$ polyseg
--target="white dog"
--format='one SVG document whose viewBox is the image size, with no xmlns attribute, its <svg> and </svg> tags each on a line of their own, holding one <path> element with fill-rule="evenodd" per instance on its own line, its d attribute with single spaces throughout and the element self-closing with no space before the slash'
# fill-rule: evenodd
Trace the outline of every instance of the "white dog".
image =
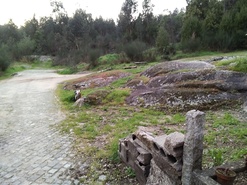
<svg viewBox="0 0 247 185">
<path fill-rule="evenodd" d="M 81 98 L 81 94 L 80 90 L 77 90 L 73 93 L 75 93 L 75 101 L 76 101 Z"/>
</svg>

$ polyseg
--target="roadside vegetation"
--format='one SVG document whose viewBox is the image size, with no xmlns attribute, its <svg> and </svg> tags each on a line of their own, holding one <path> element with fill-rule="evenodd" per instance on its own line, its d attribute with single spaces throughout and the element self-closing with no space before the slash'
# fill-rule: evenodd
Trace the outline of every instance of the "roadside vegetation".
<svg viewBox="0 0 247 185">
<path fill-rule="evenodd" d="M 5 71 L 1 72 L 0 73 L 0 80 L 2 80 L 10 77 L 15 75 L 19 72 L 24 71 L 22 70 L 37 69 L 49 69 L 54 68 L 52 69 L 57 69 L 60 67 L 58 66 L 54 67 L 53 65 L 52 67 L 52 61 L 50 61 L 42 62 L 37 60 L 35 61 L 30 62 L 24 61 L 20 61 L 11 63 L 6 69 Z"/>
</svg>

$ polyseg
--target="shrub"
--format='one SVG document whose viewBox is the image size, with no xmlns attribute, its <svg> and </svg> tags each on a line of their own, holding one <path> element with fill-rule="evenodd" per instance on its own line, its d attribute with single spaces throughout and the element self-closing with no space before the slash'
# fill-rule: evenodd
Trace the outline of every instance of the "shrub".
<svg viewBox="0 0 247 185">
<path fill-rule="evenodd" d="M 147 49 L 149 50 L 144 51 L 143 56 L 144 54 L 144 60 L 148 62 L 152 62 L 156 61 L 157 51 L 155 48 L 150 48 L 152 49 Z"/>
<path fill-rule="evenodd" d="M 129 43 L 125 45 L 124 44 L 123 50 L 126 54 L 130 60 L 135 61 L 140 61 L 144 60 L 144 57 L 143 52 L 148 48 L 147 46 L 144 42 L 138 41 L 133 41 Z"/>
<path fill-rule="evenodd" d="M 115 90 L 108 94 L 106 98 L 105 99 L 105 103 L 107 102 L 111 102 L 113 104 L 123 104 L 125 101 L 126 97 L 130 95 L 130 93 L 129 89 L 115 89 Z"/>
<path fill-rule="evenodd" d="M 217 48 L 222 51 L 229 51 L 232 47 L 233 43 L 233 39 L 232 35 L 231 35 L 228 33 L 224 31 L 220 31 L 215 34 L 215 39 L 216 43 L 215 41 L 216 48 Z"/>
<path fill-rule="evenodd" d="M 118 60 L 119 56 L 118 54 L 106 54 L 108 55 L 101 56 L 99 59 L 99 63 L 101 63 L 110 64 L 108 63 L 112 64 L 116 62 Z"/>
<path fill-rule="evenodd" d="M 183 52 L 193 52 L 197 51 L 201 49 L 201 44 L 200 39 L 192 39 L 192 38 L 188 40 L 182 42 L 181 47 L 181 48 Z"/>
<path fill-rule="evenodd" d="M 159 52 L 163 54 L 165 47 L 166 49 L 169 44 L 169 36 L 167 31 L 162 27 L 160 27 L 157 38 L 156 39 L 156 46 Z"/>
<path fill-rule="evenodd" d="M 107 54 L 103 56 L 99 57 L 98 62 L 100 64 L 106 65 L 104 64 L 111 65 L 124 63 L 128 63 L 129 61 L 129 60 L 125 53 L 122 53 L 118 54 L 115 53 L 111 54 Z"/>
<path fill-rule="evenodd" d="M 96 67 L 98 63 L 97 60 L 102 54 L 102 50 L 98 49 L 91 49 L 89 52 L 89 56 L 90 68 L 92 68 Z"/>
<path fill-rule="evenodd" d="M 62 75 L 68 74 L 72 74 L 77 72 L 78 71 L 76 67 L 69 67 L 58 71 L 58 74 L 64 74 Z"/>
<path fill-rule="evenodd" d="M 237 59 L 236 63 L 237 64 L 233 66 L 232 69 L 232 70 L 240 72 L 244 72 L 247 73 L 247 57 L 243 58 L 241 58 Z"/>
<path fill-rule="evenodd" d="M 11 56 L 9 52 L 8 53 L 8 48 L 4 45 L 3 44 L 0 48 L 0 71 L 5 71 L 7 69 L 11 62 Z"/>
<path fill-rule="evenodd" d="M 17 58 L 19 58 L 19 57 L 28 55 L 32 54 L 34 50 L 36 45 L 34 40 L 32 40 L 28 37 L 26 37 L 24 38 L 17 43 L 17 51 L 18 55 Z"/>
</svg>

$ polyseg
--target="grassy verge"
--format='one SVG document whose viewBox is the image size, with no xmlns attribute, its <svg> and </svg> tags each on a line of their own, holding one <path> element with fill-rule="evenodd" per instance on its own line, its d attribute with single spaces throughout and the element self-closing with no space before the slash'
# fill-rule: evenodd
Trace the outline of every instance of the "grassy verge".
<svg viewBox="0 0 247 185">
<path fill-rule="evenodd" d="M 150 128 L 154 134 L 168 134 L 175 131 L 179 131 L 185 134 L 185 112 L 180 112 L 173 114 L 169 114 L 160 111 L 126 105 L 124 101 L 125 97 L 129 95 L 129 89 L 123 88 L 124 84 L 131 79 L 140 78 L 138 74 L 155 63 L 151 63 L 140 67 L 136 69 L 127 69 L 124 71 L 133 74 L 129 76 L 116 81 L 106 87 L 96 88 L 89 88 L 83 91 L 84 96 L 98 90 L 103 90 L 112 91 L 104 99 L 100 105 L 92 105 L 84 104 L 81 108 L 73 106 L 73 91 L 64 90 L 61 86 L 57 89 L 57 92 L 63 107 L 68 113 L 67 119 L 61 123 L 60 127 L 63 132 L 71 134 L 76 138 L 76 148 L 84 156 L 90 158 L 93 162 L 89 171 L 86 179 L 81 179 L 82 182 L 89 182 L 94 185 L 99 177 L 103 172 L 107 177 L 107 181 L 111 181 L 119 184 L 126 178 L 130 179 L 134 177 L 133 171 L 121 164 L 117 151 L 119 139 L 127 136 L 136 131 L 139 126 L 144 126 Z M 203 164 L 204 168 L 211 167 L 226 162 L 238 160 L 247 154 L 247 131 L 246 127 L 247 121 L 240 119 L 236 112 L 228 111 L 233 108 L 226 107 L 224 111 L 206 112 L 206 123 L 204 141 L 204 146 Z M 123 66 L 128 64 L 120 64 L 114 67 L 117 69 L 123 69 Z"/>
<path fill-rule="evenodd" d="M 24 71 L 22 70 L 35 69 L 52 69 L 50 68 L 57 69 L 54 67 L 52 67 L 52 63 L 51 61 L 43 62 L 37 61 L 33 61 L 35 62 L 15 62 L 10 65 L 7 69 L 6 71 L 2 72 L 2 74 L 0 76 L 0 80 L 2 80 L 10 77 L 19 72 Z"/>
<path fill-rule="evenodd" d="M 234 71 L 247 73 L 247 56 L 238 57 L 230 60 L 228 60 L 216 62 L 216 66 L 222 67 L 222 66 L 228 69 L 228 70 L 232 70 Z"/>
<path fill-rule="evenodd" d="M 212 52 L 206 51 L 191 53 L 183 53 L 179 51 L 178 51 L 176 55 L 171 58 L 174 60 L 178 59 L 189 60 L 201 60 L 208 59 L 213 57 L 228 56 L 234 56 L 247 57 L 247 52 L 245 51 L 240 51 L 224 53 L 218 52 Z"/>
</svg>

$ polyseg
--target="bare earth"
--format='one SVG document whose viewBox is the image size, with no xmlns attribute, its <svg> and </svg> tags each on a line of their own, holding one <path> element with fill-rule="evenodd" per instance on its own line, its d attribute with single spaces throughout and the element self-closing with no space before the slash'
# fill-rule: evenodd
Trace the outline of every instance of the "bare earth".
<svg viewBox="0 0 247 185">
<path fill-rule="evenodd" d="M 84 76 L 82 75 L 59 75 L 51 70 L 30 70 L 21 72 L 16 76 L 8 80 L 0 81 L 0 185 L 11 184 L 11 185 L 20 184 L 79 184 L 79 182 L 75 182 L 68 177 L 64 176 L 66 170 L 73 166 L 75 154 L 71 148 L 72 140 L 67 136 L 61 135 L 57 129 L 51 126 L 59 122 L 65 117 L 59 108 L 54 92 L 57 84 L 63 81 Z"/>
</svg>

